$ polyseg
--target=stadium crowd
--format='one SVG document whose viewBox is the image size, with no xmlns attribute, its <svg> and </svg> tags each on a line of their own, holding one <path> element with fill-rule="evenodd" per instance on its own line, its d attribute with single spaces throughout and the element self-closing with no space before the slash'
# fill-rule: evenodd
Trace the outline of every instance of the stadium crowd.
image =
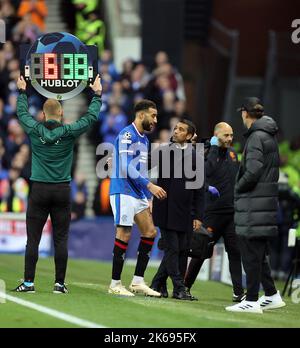
<svg viewBox="0 0 300 348">
<path fill-rule="evenodd" d="M 180 119 L 189 118 L 186 108 L 186 102 L 182 76 L 165 51 L 159 51 L 153 58 L 153 66 L 147 66 L 141 61 L 135 61 L 129 58 L 124 61 L 121 72 L 116 68 L 111 51 L 105 48 L 105 26 L 97 12 L 99 5 L 99 0 L 72 0 L 75 11 L 70 18 L 70 10 L 66 18 L 70 29 L 86 44 L 97 44 L 99 48 L 99 70 L 103 86 L 103 103 L 97 124 L 89 135 L 89 139 L 95 146 L 102 142 L 113 142 L 118 133 L 133 120 L 132 110 L 135 103 L 144 98 L 152 100 L 157 104 L 159 117 L 157 127 L 149 137 L 151 142 L 167 142 L 170 138 L 170 131 Z M 20 74 L 18 46 L 23 43 L 33 43 L 45 30 L 45 19 L 48 13 L 45 0 L 0 0 L 0 18 L 6 21 L 6 42 L 0 46 L 0 212 L 26 212 L 29 188 L 30 166 L 30 153 L 29 140 L 17 121 L 16 114 L 17 86 L 15 81 Z M 299 220 L 300 200 L 300 144 L 296 142 L 291 145 L 287 141 L 280 143 L 281 163 L 280 192 L 280 205 L 278 217 L 279 237 L 273 244 L 273 262 L 272 267 L 278 277 L 284 278 L 289 270 L 292 256 L 287 244 L 288 231 Z M 75 220 L 83 218 L 87 200 L 87 187 L 82 173 L 73 173 L 72 192 L 73 207 L 71 217 Z M 43 121 L 42 105 L 45 99 L 31 89 L 29 100 L 30 112 L 38 121 Z M 94 206 L 96 215 L 110 212 L 109 205 L 104 209 L 99 206 L 101 194 L 101 188 L 97 187 Z"/>
</svg>

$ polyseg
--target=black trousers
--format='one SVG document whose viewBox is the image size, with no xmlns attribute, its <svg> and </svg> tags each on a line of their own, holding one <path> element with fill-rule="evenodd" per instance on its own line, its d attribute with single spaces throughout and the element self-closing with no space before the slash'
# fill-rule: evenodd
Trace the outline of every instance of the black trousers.
<svg viewBox="0 0 300 348">
<path fill-rule="evenodd" d="M 69 183 L 60 183 L 56 184 L 33 182 L 31 188 L 26 216 L 27 236 L 27 242 L 25 256 L 25 273 L 24 277 L 25 281 L 29 281 L 33 282 L 35 277 L 36 264 L 38 260 L 38 250 L 43 228 L 50 213 L 53 230 L 54 249 L 55 253 L 54 257 L 56 273 L 55 282 L 64 283 L 67 265 L 68 253 L 67 245 L 68 241 L 68 236 L 71 214 L 71 208 L 70 187 Z"/>
<path fill-rule="evenodd" d="M 164 243 L 164 255 L 158 270 L 153 279 L 151 286 L 157 288 L 166 284 L 168 276 L 171 278 L 173 285 L 174 292 L 183 291 L 185 288 L 183 280 L 184 273 L 186 268 L 187 258 L 187 243 L 188 235 L 186 232 L 170 230 L 160 229 L 161 235 L 163 239 Z"/>
<path fill-rule="evenodd" d="M 273 280 L 271 276 L 271 272 L 267 255 L 269 254 L 269 241 L 266 239 L 248 239 L 239 235 L 239 242 L 241 253 L 243 266 L 246 274 L 247 291 L 247 295 L 246 299 L 250 301 L 256 301 L 258 300 L 260 284 L 261 282 L 266 296 L 270 296 L 275 295 L 277 291 Z"/>
<path fill-rule="evenodd" d="M 234 219 L 233 213 L 220 214 L 210 213 L 206 213 L 203 220 L 204 227 L 212 230 L 214 243 L 217 243 L 220 238 L 223 237 L 226 251 L 228 255 L 229 263 L 229 268 L 232 280 L 233 290 L 236 295 L 239 295 L 243 293 L 242 278 L 242 269 L 241 256 L 238 243 L 238 238 L 235 232 Z M 185 285 L 189 288 L 191 288 L 195 281 L 205 259 L 192 258 L 189 264 L 185 277 Z"/>
</svg>

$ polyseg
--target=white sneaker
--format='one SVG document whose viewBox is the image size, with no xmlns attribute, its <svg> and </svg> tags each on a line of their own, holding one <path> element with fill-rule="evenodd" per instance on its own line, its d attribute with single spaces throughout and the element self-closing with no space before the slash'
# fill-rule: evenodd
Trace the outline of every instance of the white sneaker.
<svg viewBox="0 0 300 348">
<path fill-rule="evenodd" d="M 123 286 L 121 282 L 114 286 L 115 287 L 110 286 L 108 290 L 108 293 L 116 295 L 123 296 L 131 297 L 135 296 L 134 294 L 126 289 L 125 286 Z"/>
<path fill-rule="evenodd" d="M 157 297 L 161 297 L 161 293 L 158 292 L 152 289 L 145 284 L 147 283 L 141 282 L 143 283 L 135 284 L 131 283 L 129 287 L 130 291 L 135 292 L 133 293 L 138 293 L 142 294 L 146 296 Z"/>
<path fill-rule="evenodd" d="M 239 303 L 225 308 L 227 311 L 234 312 L 240 312 L 255 313 L 262 314 L 263 312 L 258 302 L 259 301 L 251 301 L 243 300 L 243 301 Z"/>
<path fill-rule="evenodd" d="M 266 296 L 264 295 L 260 297 L 258 301 L 260 305 L 260 306 L 263 310 L 274 309 L 280 308 L 285 306 L 286 305 L 284 301 L 282 299 L 278 290 L 277 293 L 271 296 Z"/>
</svg>

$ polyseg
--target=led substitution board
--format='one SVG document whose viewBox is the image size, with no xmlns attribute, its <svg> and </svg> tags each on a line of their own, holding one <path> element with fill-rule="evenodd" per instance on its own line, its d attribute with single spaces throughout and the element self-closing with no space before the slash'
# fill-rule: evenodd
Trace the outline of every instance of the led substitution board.
<svg viewBox="0 0 300 348">
<path fill-rule="evenodd" d="M 21 69 L 26 81 L 30 82 L 37 92 L 46 97 L 61 100 L 69 99 L 74 97 L 84 90 L 94 79 L 97 74 L 97 63 L 98 59 L 97 54 L 97 47 L 84 45 L 78 38 L 68 33 L 61 32 L 59 33 L 49 33 L 39 37 L 35 43 L 30 47 L 30 45 L 21 45 Z"/>
</svg>

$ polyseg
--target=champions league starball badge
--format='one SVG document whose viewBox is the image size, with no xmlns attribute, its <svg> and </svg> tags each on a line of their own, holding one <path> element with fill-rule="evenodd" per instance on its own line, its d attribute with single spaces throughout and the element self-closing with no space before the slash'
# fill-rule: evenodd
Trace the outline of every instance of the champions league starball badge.
<svg viewBox="0 0 300 348">
<path fill-rule="evenodd" d="M 66 100 L 74 97 L 84 90 L 94 79 L 97 74 L 97 50 L 96 46 L 89 46 L 85 45 L 76 37 L 68 33 L 62 32 L 43 34 L 31 47 L 28 45 L 22 45 L 21 50 L 21 64 L 25 80 L 30 82 L 34 89 L 43 96 L 60 100 Z"/>
</svg>

